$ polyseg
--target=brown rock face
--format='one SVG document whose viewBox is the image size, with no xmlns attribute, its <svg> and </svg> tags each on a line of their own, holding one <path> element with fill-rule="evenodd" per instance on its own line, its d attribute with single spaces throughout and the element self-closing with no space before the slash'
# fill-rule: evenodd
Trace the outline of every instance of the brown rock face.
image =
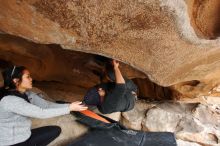
<svg viewBox="0 0 220 146">
<path fill-rule="evenodd" d="M 195 30 L 198 35 L 204 38 L 211 39 L 216 39 L 220 34 L 220 1 L 216 0 L 207 0 L 203 1 L 199 0 L 187 0 L 187 1 L 189 8 L 189 14 L 191 19 L 191 23 L 193 26 Z"/>
<path fill-rule="evenodd" d="M 100 82 L 100 74 L 104 71 L 103 59 L 112 58 L 121 61 L 120 67 L 124 76 L 132 79 L 139 87 L 139 96 L 149 99 L 144 101 L 138 100 L 133 110 L 125 113 L 118 113 L 111 115 L 114 119 L 119 120 L 128 127 L 136 130 L 155 131 L 170 131 L 176 134 L 179 146 L 194 146 L 209 145 L 218 146 L 220 137 L 220 113 L 219 109 L 220 101 L 220 46 L 220 0 L 214 0 L 109 0 L 11 0 L 0 0 L 0 70 L 11 65 L 24 65 L 31 71 L 33 78 L 37 81 L 36 86 L 44 90 L 55 100 L 63 100 L 70 101 L 81 100 L 87 88 Z M 50 145 L 66 145 L 74 138 L 86 132 L 86 128 L 73 122 L 72 116 L 64 116 L 46 121 L 34 120 L 33 127 L 51 124 L 60 125 L 64 131 L 57 141 Z M 174 102 L 158 102 L 158 100 L 178 100 L 178 103 Z M 0 87 L 4 83 L 0 76 Z M 74 130 L 70 131 L 69 127 Z"/>
<path fill-rule="evenodd" d="M 38 44 L 31 42 L 27 41 L 27 40 L 9 35 L 0 34 L 0 68 L 4 68 L 10 65 L 22 65 L 28 68 L 31 72 L 34 79 L 38 81 L 51 81 L 63 83 L 67 84 L 80 86 L 85 88 L 89 88 L 100 82 L 100 76 L 103 72 L 104 68 L 102 58 L 101 56 L 86 53 L 67 50 L 62 49 L 59 45 L 50 45 Z M 129 78 L 139 77 L 140 78 L 145 78 L 146 76 L 141 72 L 136 70 L 125 64 L 121 63 L 120 67 L 121 66 L 123 74 Z"/>
<path fill-rule="evenodd" d="M 210 38 L 217 38 L 219 30 L 218 28 L 218 1 L 203 1 L 205 2 L 196 1 L 190 2 L 182 0 L 173 2 L 172 0 L 154 1 L 150 0 L 146 1 L 136 1 L 132 0 L 128 1 L 73 1 L 67 0 L 63 1 L 57 0 L 53 1 L 39 0 L 33 0 L 17 1 L 9 0 L 7 1 L 1 0 L 0 13 L 0 31 L 19 36 L 40 43 L 53 43 L 60 44 L 63 48 L 102 55 L 117 59 L 130 65 L 143 72 L 154 82 L 160 85 L 167 86 L 175 84 L 180 82 L 194 80 L 200 80 L 206 78 L 210 73 L 219 71 L 219 39 L 213 40 L 208 40 Z M 195 35 L 196 29 L 201 31 L 202 36 L 207 36 L 208 39 L 201 39 Z M 213 13 L 214 15 L 210 21 L 202 21 L 212 17 Z M 210 8 L 213 4 L 216 7 Z"/>
<path fill-rule="evenodd" d="M 135 108 L 131 111 L 123 113 L 122 114 L 121 122 L 128 127 L 134 129 L 138 130 L 151 131 L 167 131 L 174 132 L 176 136 L 177 140 L 178 146 L 195 145 L 195 146 L 204 145 L 208 145 L 215 146 L 219 145 L 219 122 L 220 118 L 219 113 L 219 105 L 215 104 L 213 105 L 191 104 L 185 104 L 181 103 L 169 102 L 164 103 L 164 102 L 159 103 L 157 102 L 153 103 L 149 103 L 142 101 L 141 103 L 140 101 L 136 103 Z"/>
<path fill-rule="evenodd" d="M 89 87 L 93 85 L 99 81 L 98 75 L 93 74 L 88 64 L 93 59 L 93 55 L 83 53 L 64 50 L 57 45 L 44 45 L 32 43 L 20 38 L 14 37 L 7 35 L 0 35 L 0 56 L 3 60 L 12 64 L 19 65 L 23 65 L 28 68 L 31 72 L 34 79 L 40 81 L 54 81 L 61 82 L 69 84 L 77 84 L 84 87 Z"/>
</svg>

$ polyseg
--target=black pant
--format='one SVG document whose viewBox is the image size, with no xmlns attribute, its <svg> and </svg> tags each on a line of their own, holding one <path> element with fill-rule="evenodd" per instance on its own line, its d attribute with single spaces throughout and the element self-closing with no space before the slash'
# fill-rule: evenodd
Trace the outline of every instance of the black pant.
<svg viewBox="0 0 220 146">
<path fill-rule="evenodd" d="M 31 130 L 31 137 L 27 140 L 24 142 L 13 145 L 14 146 L 45 146 L 49 144 L 51 142 L 56 138 L 58 137 L 61 132 L 61 128 L 58 126 L 44 126 L 46 127 L 42 127 L 34 129 Z"/>
</svg>

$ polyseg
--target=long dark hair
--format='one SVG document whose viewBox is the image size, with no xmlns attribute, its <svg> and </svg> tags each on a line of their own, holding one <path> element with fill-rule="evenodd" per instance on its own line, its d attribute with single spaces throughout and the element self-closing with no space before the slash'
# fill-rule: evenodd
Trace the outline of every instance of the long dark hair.
<svg viewBox="0 0 220 146">
<path fill-rule="evenodd" d="M 22 81 L 23 71 L 27 69 L 23 66 L 12 66 L 14 67 L 10 67 L 6 69 L 2 72 L 2 74 L 4 81 L 4 86 L 0 88 L 0 100 L 5 96 L 9 94 L 9 91 L 15 90 L 16 88 L 16 86 L 13 80 L 14 79 L 18 79 L 20 83 Z"/>
</svg>

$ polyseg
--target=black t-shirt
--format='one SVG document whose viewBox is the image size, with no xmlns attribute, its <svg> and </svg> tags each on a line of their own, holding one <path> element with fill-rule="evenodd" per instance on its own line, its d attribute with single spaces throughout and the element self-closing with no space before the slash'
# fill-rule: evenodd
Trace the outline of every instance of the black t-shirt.
<svg viewBox="0 0 220 146">
<path fill-rule="evenodd" d="M 121 112 L 127 111 L 133 109 L 135 101 L 135 96 L 131 93 L 132 91 L 137 92 L 137 87 L 133 82 L 132 80 L 126 80 L 125 84 L 118 84 L 113 82 L 105 83 L 104 83 L 97 85 L 98 89 L 100 87 L 104 89 L 106 93 L 106 94 L 102 103 L 98 107 L 99 111 L 104 114 L 116 112 L 120 111 Z"/>
</svg>

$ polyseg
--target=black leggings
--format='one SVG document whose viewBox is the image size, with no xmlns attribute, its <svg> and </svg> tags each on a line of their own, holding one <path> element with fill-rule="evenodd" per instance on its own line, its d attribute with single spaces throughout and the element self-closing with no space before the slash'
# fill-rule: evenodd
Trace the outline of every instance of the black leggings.
<svg viewBox="0 0 220 146">
<path fill-rule="evenodd" d="M 61 132 L 61 128 L 58 126 L 44 126 L 46 127 L 42 127 L 34 129 L 31 130 L 31 135 L 29 139 L 28 139 L 24 142 L 13 145 L 14 146 L 45 146 L 49 144 L 51 142 L 56 138 L 58 137 Z"/>
</svg>

